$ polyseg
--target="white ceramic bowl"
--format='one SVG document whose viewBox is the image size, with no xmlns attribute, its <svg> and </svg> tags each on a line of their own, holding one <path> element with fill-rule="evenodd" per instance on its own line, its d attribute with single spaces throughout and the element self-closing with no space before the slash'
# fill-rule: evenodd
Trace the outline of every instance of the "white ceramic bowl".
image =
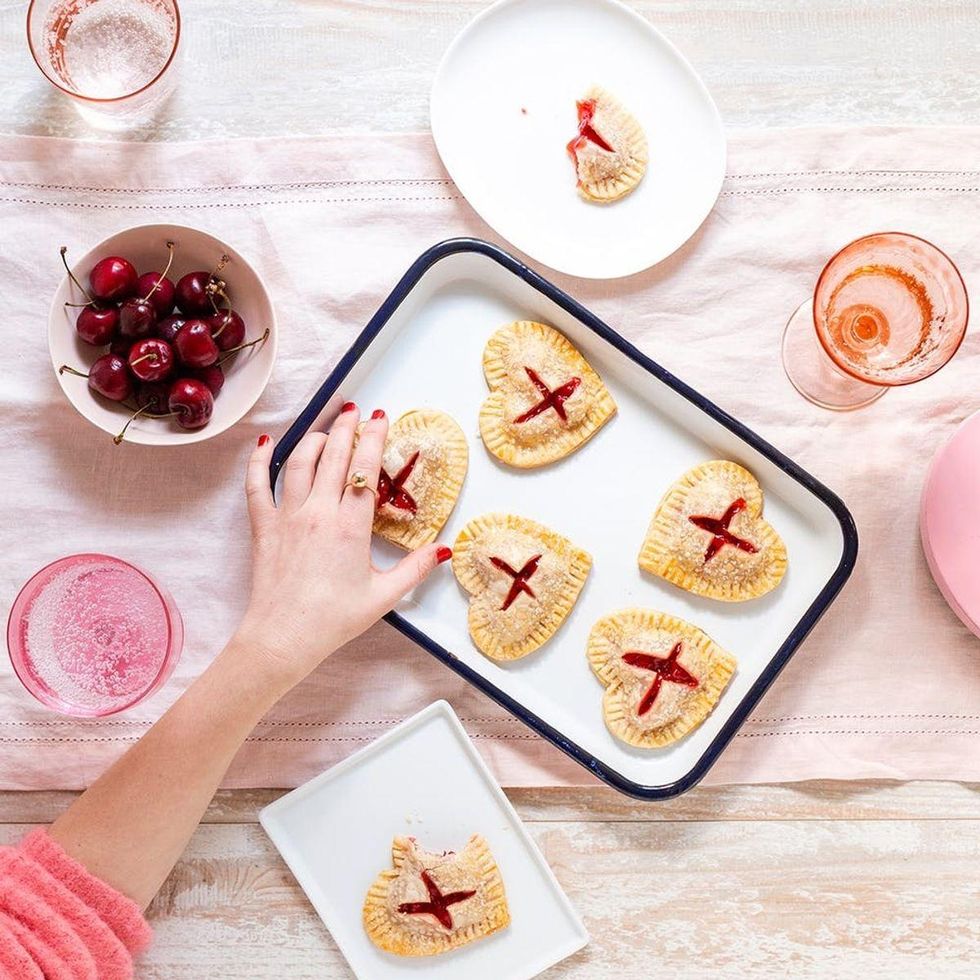
<svg viewBox="0 0 980 980">
<path fill-rule="evenodd" d="M 270 378 L 277 350 L 277 327 L 272 302 L 256 271 L 236 250 L 209 234 L 183 226 L 158 224 L 133 227 L 105 239 L 75 262 L 69 250 L 68 257 L 73 273 L 87 289 L 90 269 L 101 258 L 116 254 L 131 260 L 140 274 L 150 271 L 162 271 L 167 261 L 166 241 L 173 240 L 177 248 L 169 277 L 175 281 L 187 272 L 214 268 L 223 254 L 230 258 L 221 273 L 233 306 L 246 322 L 246 340 L 254 340 L 268 327 L 271 333 L 265 343 L 241 352 L 226 366 L 224 386 L 215 401 L 213 416 L 206 426 L 196 430 L 183 430 L 173 420 L 137 418 L 126 431 L 126 441 L 148 445 L 177 446 L 202 441 L 220 434 L 241 419 L 255 404 Z M 108 401 L 92 391 L 83 378 L 57 372 L 62 363 L 86 371 L 107 349 L 94 347 L 80 340 L 73 325 L 79 310 L 65 307 L 65 302 L 85 302 L 79 291 L 65 275 L 54 296 L 49 317 L 49 347 L 54 370 L 65 395 L 83 417 L 114 437 L 122 428 L 131 413 L 125 406 Z"/>
</svg>

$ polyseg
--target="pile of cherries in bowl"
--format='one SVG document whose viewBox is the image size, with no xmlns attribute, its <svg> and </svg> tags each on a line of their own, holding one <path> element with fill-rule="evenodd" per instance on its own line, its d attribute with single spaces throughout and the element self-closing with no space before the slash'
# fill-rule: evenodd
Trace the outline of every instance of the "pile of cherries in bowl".
<svg viewBox="0 0 980 980">
<path fill-rule="evenodd" d="M 223 255 L 213 271 L 190 271 L 175 281 L 168 277 L 174 259 L 175 243 L 167 241 L 168 261 L 164 271 L 139 274 L 131 261 L 119 256 L 106 256 L 95 263 L 89 274 L 89 289 L 85 289 L 68 266 L 64 246 L 60 253 L 71 281 L 84 295 L 87 302 L 67 305 L 81 308 L 74 326 L 80 339 L 88 344 L 108 349 L 85 373 L 65 364 L 58 369 L 87 379 L 89 388 L 108 400 L 130 406 L 132 414 L 114 441 L 121 442 L 130 423 L 137 417 L 171 418 L 184 430 L 203 428 L 212 417 L 214 401 L 224 385 L 224 364 L 238 352 L 268 340 L 269 328 L 257 339 L 247 343 L 245 320 L 230 305 L 227 283 L 218 276 L 228 259 Z"/>
</svg>

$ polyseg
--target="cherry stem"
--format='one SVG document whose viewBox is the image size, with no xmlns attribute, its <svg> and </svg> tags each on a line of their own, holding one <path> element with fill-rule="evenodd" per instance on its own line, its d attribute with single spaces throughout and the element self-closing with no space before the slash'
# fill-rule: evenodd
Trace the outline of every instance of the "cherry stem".
<svg viewBox="0 0 980 980">
<path fill-rule="evenodd" d="M 151 351 L 130 362 L 130 367 L 134 367 L 143 361 L 147 360 L 151 360 L 155 365 L 159 360 L 158 354 Z"/>
<path fill-rule="evenodd" d="M 58 373 L 61 374 L 68 373 L 81 378 L 88 378 L 89 375 L 81 372 L 74 368 L 66 364 L 64 364 L 59 367 Z"/>
<path fill-rule="evenodd" d="M 207 294 L 215 313 L 220 312 L 220 308 L 215 301 L 215 295 L 217 295 L 227 302 L 229 302 L 227 295 L 224 291 L 226 283 L 217 278 L 219 274 L 230 260 L 230 257 L 226 253 L 221 256 L 219 261 L 210 275 L 206 290 Z"/>
<path fill-rule="evenodd" d="M 218 338 L 230 322 L 230 310 L 225 310 L 225 316 L 223 321 L 218 329 L 212 333 L 212 338 Z M 212 299 L 212 305 L 215 305 L 215 314 L 222 312 L 214 303 L 213 298 Z"/>
<path fill-rule="evenodd" d="M 271 330 L 267 327 L 262 336 L 250 342 L 245 343 L 230 349 L 216 362 L 219 366 L 227 360 L 232 355 L 242 350 L 256 345 L 263 344 L 268 338 Z"/>
<path fill-rule="evenodd" d="M 113 439 L 114 444 L 118 445 L 124 440 L 125 434 L 132 422 L 139 417 L 144 417 L 157 419 L 170 418 L 176 416 L 177 412 L 172 412 L 164 414 L 156 414 L 149 411 L 149 406 L 139 409 L 128 419 L 123 428 Z"/>
<path fill-rule="evenodd" d="M 68 265 L 66 258 L 67 246 L 61 246 L 60 251 L 60 256 L 69 277 L 76 287 L 87 297 L 88 301 L 86 304 L 72 304 L 66 303 L 65 306 L 94 306 L 95 302 L 88 292 L 77 279 Z"/>
<path fill-rule="evenodd" d="M 174 258 L 175 244 L 172 240 L 168 240 L 166 244 L 169 254 L 167 265 L 162 274 L 159 276 L 151 289 L 144 298 L 145 302 L 154 294 L 153 293 L 159 289 L 162 279 L 166 277 L 171 267 Z"/>
</svg>

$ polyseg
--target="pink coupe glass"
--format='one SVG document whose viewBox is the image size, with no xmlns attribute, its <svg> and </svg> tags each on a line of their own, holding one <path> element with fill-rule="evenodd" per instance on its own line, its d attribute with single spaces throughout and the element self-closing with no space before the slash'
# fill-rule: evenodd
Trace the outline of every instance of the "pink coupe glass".
<svg viewBox="0 0 980 980">
<path fill-rule="evenodd" d="M 813 298 L 800 306 L 791 318 L 783 336 L 783 363 L 790 380 L 800 393 L 819 406 L 840 411 L 862 407 L 879 398 L 890 387 L 919 382 L 941 369 L 958 350 L 967 329 L 969 301 L 963 280 L 950 258 L 933 244 L 912 235 L 890 232 L 868 235 L 848 244 L 829 260 L 818 279 Z"/>
<path fill-rule="evenodd" d="M 166 682 L 178 660 L 183 646 L 183 621 L 170 595 L 145 573 L 119 558 L 98 554 L 82 554 L 65 557 L 41 569 L 26 583 L 13 604 L 8 621 L 7 643 L 13 669 L 26 689 L 39 701 L 58 712 L 79 717 L 101 717 L 123 711 L 150 697 Z"/>
</svg>

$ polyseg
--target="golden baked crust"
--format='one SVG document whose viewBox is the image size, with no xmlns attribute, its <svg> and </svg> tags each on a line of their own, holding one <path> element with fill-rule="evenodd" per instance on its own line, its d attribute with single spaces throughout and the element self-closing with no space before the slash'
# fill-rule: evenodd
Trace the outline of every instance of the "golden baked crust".
<svg viewBox="0 0 980 980">
<path fill-rule="evenodd" d="M 474 833 L 461 852 L 429 852 L 420 847 L 413 837 L 395 837 L 392 847 L 393 868 L 382 871 L 368 890 L 362 913 L 363 925 L 371 941 L 382 950 L 401 956 L 430 956 L 440 954 L 490 935 L 510 924 L 510 915 L 501 874 L 485 839 Z M 449 900 L 441 911 L 426 911 L 418 906 L 433 906 L 431 885 L 442 900 Z M 448 913 L 448 924 L 440 920 L 439 915 Z"/>
<path fill-rule="evenodd" d="M 648 161 L 648 149 L 646 137 L 637 121 L 616 98 L 600 87 L 594 85 L 577 104 L 580 134 L 569 142 L 567 149 L 575 165 L 580 196 L 591 202 L 605 204 L 619 200 L 635 189 L 644 176 Z"/>
<path fill-rule="evenodd" d="M 552 327 L 533 321 L 516 321 L 497 330 L 489 339 L 484 352 L 483 367 L 490 394 L 482 406 L 479 419 L 481 437 L 487 449 L 502 462 L 520 468 L 540 467 L 569 455 L 591 438 L 616 412 L 615 402 L 599 376 L 570 341 Z M 557 407 L 545 406 L 550 395 L 557 401 Z"/>
<path fill-rule="evenodd" d="M 588 643 L 587 654 L 591 667 L 606 689 L 603 696 L 603 715 L 609 731 L 617 738 L 631 745 L 644 748 L 664 747 L 678 740 L 700 725 L 715 706 L 736 668 L 736 659 L 720 647 L 700 629 L 678 618 L 652 610 L 631 608 L 603 617 L 593 626 Z"/>
<path fill-rule="evenodd" d="M 731 461 L 710 461 L 691 469 L 670 487 L 653 516 L 639 555 L 639 567 L 696 594 L 725 601 L 740 601 L 761 597 L 778 586 L 786 572 L 787 556 L 785 544 L 773 528 L 762 518 L 763 494 L 760 484 L 749 471 Z M 711 531 L 712 527 L 720 528 L 720 537 Z"/>
<path fill-rule="evenodd" d="M 379 485 L 379 501 L 373 525 L 374 534 L 409 551 L 435 540 L 455 506 L 468 469 L 468 449 L 465 434 L 453 418 L 441 411 L 425 408 L 407 412 L 391 423 L 382 458 L 382 476 Z"/>
<path fill-rule="evenodd" d="M 470 595 L 468 622 L 470 634 L 479 650 L 493 660 L 506 661 L 518 659 L 539 648 L 553 636 L 574 606 L 591 568 L 591 556 L 564 537 L 542 525 L 514 514 L 488 514 L 469 522 L 458 535 L 454 545 L 452 567 L 457 580 Z M 525 587 L 518 585 L 518 576 L 526 570 Z"/>
</svg>

